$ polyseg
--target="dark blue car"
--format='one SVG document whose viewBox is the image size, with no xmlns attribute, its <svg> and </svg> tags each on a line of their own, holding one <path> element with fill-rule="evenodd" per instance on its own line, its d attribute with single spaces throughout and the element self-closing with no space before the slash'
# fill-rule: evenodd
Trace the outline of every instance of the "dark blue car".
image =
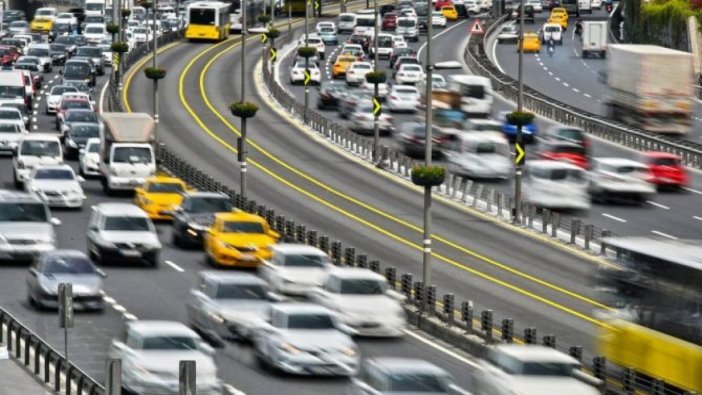
<svg viewBox="0 0 702 395">
<path fill-rule="evenodd" d="M 502 131 L 505 135 L 511 142 L 515 142 L 517 137 L 517 128 L 515 124 L 510 124 L 507 120 L 507 115 L 511 112 L 501 112 L 499 120 L 502 122 Z M 527 144 L 533 143 L 538 134 L 538 128 L 535 122 L 530 123 L 522 127 L 522 134 L 523 142 Z"/>
</svg>

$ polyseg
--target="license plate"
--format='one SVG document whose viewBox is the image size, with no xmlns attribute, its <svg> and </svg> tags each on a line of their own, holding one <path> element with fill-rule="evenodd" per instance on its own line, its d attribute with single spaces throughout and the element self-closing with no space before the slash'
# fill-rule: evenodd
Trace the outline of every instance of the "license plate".
<svg viewBox="0 0 702 395">
<path fill-rule="evenodd" d="M 128 257 L 139 257 L 141 256 L 141 252 L 140 251 L 132 250 L 120 250 L 120 252 L 123 256 Z"/>
<path fill-rule="evenodd" d="M 130 180 L 129 183 L 131 185 L 138 185 L 141 183 L 137 180 Z"/>
<path fill-rule="evenodd" d="M 241 255 L 241 260 L 251 261 L 256 260 L 256 258 L 254 254 L 250 253 L 246 253 Z"/>
</svg>

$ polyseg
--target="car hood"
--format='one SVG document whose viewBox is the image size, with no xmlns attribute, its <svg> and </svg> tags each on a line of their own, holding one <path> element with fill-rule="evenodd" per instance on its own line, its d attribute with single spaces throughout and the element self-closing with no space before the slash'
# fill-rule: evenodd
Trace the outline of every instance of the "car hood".
<svg viewBox="0 0 702 395">
<path fill-rule="evenodd" d="M 143 368 L 149 371 L 154 372 L 164 373 L 176 379 L 178 378 L 179 370 L 179 365 L 178 361 L 187 360 L 191 360 L 195 361 L 197 367 L 196 372 L 197 378 L 215 378 L 217 370 L 212 358 L 199 351 L 175 350 L 171 351 L 153 350 L 138 350 L 134 362 Z"/>
<path fill-rule="evenodd" d="M 390 297 L 383 295 L 335 295 L 334 299 L 338 307 L 339 305 L 342 313 L 350 313 L 367 316 L 386 316 L 390 314 L 394 314 L 402 310 L 398 301 Z"/>
<path fill-rule="evenodd" d="M 239 320 L 256 321 L 260 322 L 269 320 L 270 316 L 270 302 L 263 300 L 246 300 L 237 299 L 233 300 L 226 300 L 216 301 L 217 308 L 222 316 L 234 320 Z"/>
<path fill-rule="evenodd" d="M 252 245 L 257 246 L 266 246 L 276 243 L 271 237 L 263 234 L 248 234 L 228 233 L 219 235 L 220 240 L 228 244 L 239 247 L 247 247 Z"/>
<path fill-rule="evenodd" d="M 110 242 L 127 243 L 142 244 L 146 243 L 153 244 L 159 243 L 157 236 L 151 232 L 145 231 L 101 231 L 101 237 L 105 240 Z"/>
<path fill-rule="evenodd" d="M 25 166 L 35 166 L 40 164 L 45 165 L 49 165 L 58 164 L 62 163 L 62 158 L 57 156 L 21 156 L 21 159 Z"/>
<path fill-rule="evenodd" d="M 50 275 L 42 274 L 39 280 L 42 285 L 45 289 L 50 290 L 54 293 L 58 293 L 58 285 L 61 283 L 71 283 L 73 286 L 73 291 L 74 295 L 93 295 L 98 292 L 99 292 L 102 287 L 102 278 L 96 274 L 56 274 Z"/>
<path fill-rule="evenodd" d="M 320 285 L 323 281 L 327 274 L 326 270 L 322 268 L 281 268 L 280 273 L 281 277 L 286 280 L 298 283 L 312 283 Z"/>
<path fill-rule="evenodd" d="M 54 237 L 54 232 L 53 225 L 47 222 L 0 222 L 0 235 L 11 238 L 22 239 L 42 239 L 46 241 L 49 237 Z"/>
<path fill-rule="evenodd" d="M 53 190 L 56 191 L 77 190 L 81 189 L 79 184 L 76 180 L 32 180 L 31 186 L 43 191 Z"/>
<path fill-rule="evenodd" d="M 513 376 L 510 380 L 513 388 L 518 388 L 520 394 L 527 395 L 558 394 L 581 395 L 594 395 L 599 393 L 595 388 L 580 382 L 573 378 L 569 377 L 557 377 L 553 378 L 537 377 L 517 377 Z"/>
<path fill-rule="evenodd" d="M 322 350 L 337 349 L 343 347 L 351 347 L 355 344 L 348 335 L 336 330 L 287 330 L 282 335 L 285 341 L 297 348 L 304 350 Z"/>
</svg>

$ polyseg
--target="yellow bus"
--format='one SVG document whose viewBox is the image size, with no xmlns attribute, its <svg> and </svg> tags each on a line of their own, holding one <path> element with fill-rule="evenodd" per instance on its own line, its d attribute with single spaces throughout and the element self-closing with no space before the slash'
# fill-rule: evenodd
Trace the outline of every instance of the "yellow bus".
<svg viewBox="0 0 702 395">
<path fill-rule="evenodd" d="M 603 243 L 615 254 L 614 265 L 603 267 L 598 271 L 599 289 L 602 301 L 614 309 L 603 315 L 609 325 L 601 328 L 598 338 L 598 351 L 609 360 L 621 366 L 634 368 L 640 375 L 662 380 L 669 386 L 688 391 L 702 392 L 702 240 L 675 240 L 633 236 L 604 238 Z"/>
<path fill-rule="evenodd" d="M 191 3 L 187 8 L 187 24 L 185 32 L 185 38 L 191 40 L 206 40 L 221 41 L 227 38 L 229 35 L 231 25 L 229 11 L 230 4 L 222 2 L 211 2 L 202 1 Z"/>
</svg>

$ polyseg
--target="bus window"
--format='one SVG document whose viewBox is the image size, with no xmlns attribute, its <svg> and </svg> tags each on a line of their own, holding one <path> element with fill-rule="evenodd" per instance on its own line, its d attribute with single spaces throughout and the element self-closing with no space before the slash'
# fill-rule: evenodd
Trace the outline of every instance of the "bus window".
<svg viewBox="0 0 702 395">
<path fill-rule="evenodd" d="M 191 9 L 190 12 L 190 19 L 189 17 L 190 24 L 197 25 L 215 25 L 216 13 L 215 9 Z"/>
</svg>

